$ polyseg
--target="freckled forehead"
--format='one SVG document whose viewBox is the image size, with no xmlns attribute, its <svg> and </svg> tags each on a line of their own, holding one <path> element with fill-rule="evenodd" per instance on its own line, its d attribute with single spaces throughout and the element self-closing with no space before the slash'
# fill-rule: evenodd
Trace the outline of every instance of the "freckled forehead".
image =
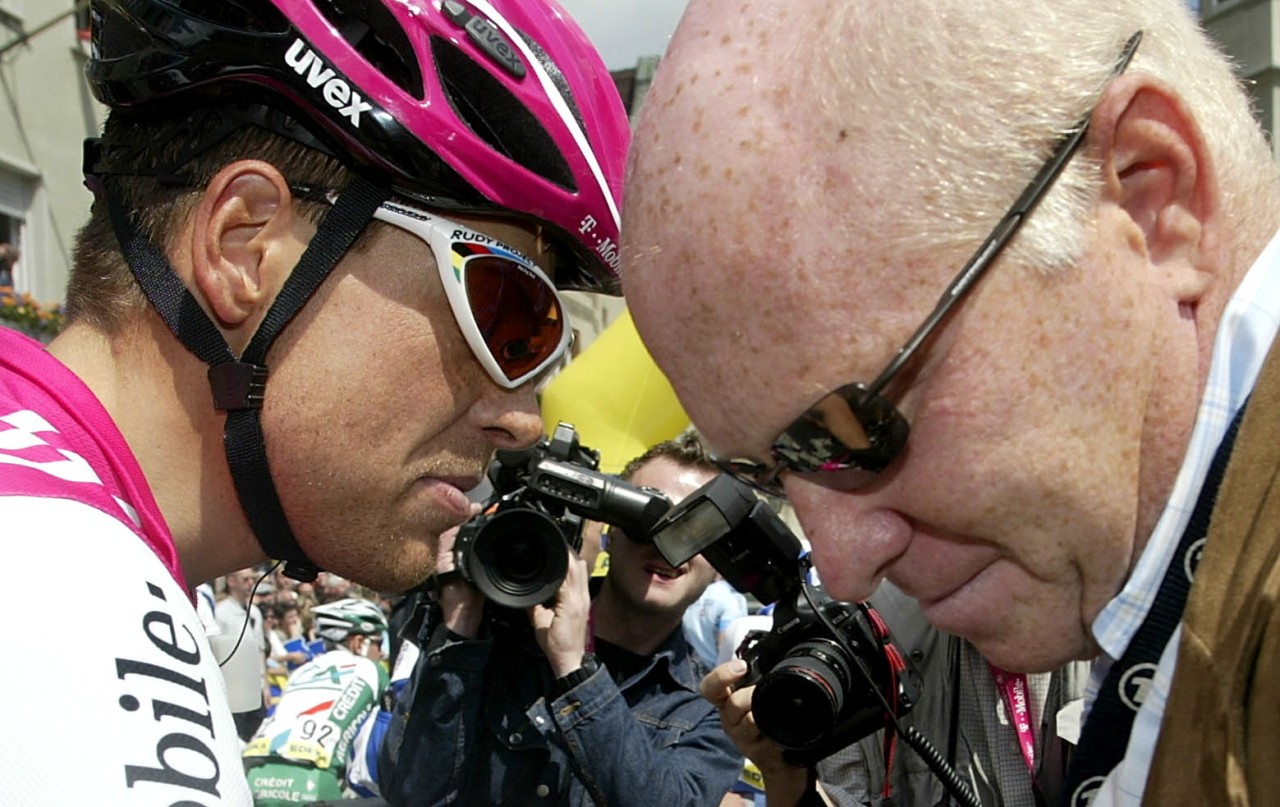
<svg viewBox="0 0 1280 807">
<path fill-rule="evenodd" d="M 830 201 L 847 178 L 842 168 L 819 156 L 816 140 L 841 134 L 824 126 L 812 93 L 803 90 L 795 64 L 764 67 L 761 47 L 778 54 L 779 17 L 788 31 L 813 14 L 788 4 L 733 6 L 732 20 L 709 10 L 727 5 L 694 1 L 645 101 L 627 187 L 624 221 L 624 289 L 640 333 L 676 388 L 686 409 L 716 449 L 740 448 L 759 439 L 763 429 L 823 394 L 834 375 L 831 349 L 849 320 L 847 279 L 831 269 L 848 265 L 849 239 L 839 238 L 847 211 L 833 209 Z"/>
<path fill-rule="evenodd" d="M 815 112 L 821 97 L 808 82 L 819 71 L 826 77 L 825 62 L 794 58 L 778 59 L 797 26 L 804 24 L 809 3 L 744 4 L 727 15 L 709 10 L 725 4 L 693 1 L 663 60 L 645 102 L 640 125 L 652 142 L 642 156 L 660 165 L 666 159 L 674 168 L 717 180 L 733 177 L 706 175 L 705 171 L 729 160 L 738 161 L 751 154 L 764 161 L 774 148 L 797 136 L 804 136 L 814 125 L 812 118 L 796 120 L 794 114 Z M 703 159 L 701 165 L 685 164 L 679 159 L 683 153 Z"/>
</svg>

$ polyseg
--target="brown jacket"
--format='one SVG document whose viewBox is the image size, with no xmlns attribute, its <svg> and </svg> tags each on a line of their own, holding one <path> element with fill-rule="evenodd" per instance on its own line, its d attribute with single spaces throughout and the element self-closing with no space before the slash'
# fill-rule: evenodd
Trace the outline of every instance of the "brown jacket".
<svg viewBox="0 0 1280 807">
<path fill-rule="evenodd" d="M 1157 806 L 1280 805 L 1280 506 L 1280 348 L 1273 346 L 1244 416 L 1211 521 L 1206 548 L 1199 565 L 1184 616 L 1177 666 L 1143 803 Z"/>
</svg>

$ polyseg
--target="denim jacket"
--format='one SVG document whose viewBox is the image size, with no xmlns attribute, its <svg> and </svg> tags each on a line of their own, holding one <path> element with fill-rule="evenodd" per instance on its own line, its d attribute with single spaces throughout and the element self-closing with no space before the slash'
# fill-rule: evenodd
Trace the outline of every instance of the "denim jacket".
<svg viewBox="0 0 1280 807">
<path fill-rule="evenodd" d="M 697 691 L 702 672 L 680 630 L 676 629 L 642 669 L 617 686 L 605 667 L 560 697 L 552 696 L 554 679 L 550 666 L 532 641 L 463 639 L 438 626 L 414 671 L 412 680 L 398 700 L 380 764 L 381 792 L 391 805 L 590 805 L 626 807 L 718 805 L 741 771 L 742 758 L 723 731 L 716 711 Z"/>
</svg>

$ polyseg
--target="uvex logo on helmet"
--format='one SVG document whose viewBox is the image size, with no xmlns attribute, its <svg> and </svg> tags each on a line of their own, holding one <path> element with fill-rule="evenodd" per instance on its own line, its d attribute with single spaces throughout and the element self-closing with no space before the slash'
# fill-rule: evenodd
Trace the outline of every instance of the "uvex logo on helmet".
<svg viewBox="0 0 1280 807">
<path fill-rule="evenodd" d="M 303 76 L 310 87 L 320 90 L 320 95 L 328 105 L 350 120 L 354 127 L 359 128 L 361 113 L 372 109 L 372 105 L 364 101 L 359 93 L 355 92 L 346 80 L 338 76 L 334 69 L 326 65 L 321 57 L 307 46 L 301 38 L 294 41 L 285 56 L 285 63 L 299 75 Z"/>
</svg>

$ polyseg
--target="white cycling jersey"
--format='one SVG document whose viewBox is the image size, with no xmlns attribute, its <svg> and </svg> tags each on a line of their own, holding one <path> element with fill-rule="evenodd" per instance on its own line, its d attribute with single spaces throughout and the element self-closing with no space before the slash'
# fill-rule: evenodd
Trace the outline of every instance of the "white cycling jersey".
<svg viewBox="0 0 1280 807">
<path fill-rule="evenodd" d="M 383 665 L 340 647 L 318 656 L 291 673 L 271 716 L 263 723 L 243 750 L 250 783 L 259 803 L 306 803 L 320 797 L 340 797 L 356 734 L 378 705 L 390 678 Z M 289 768 L 293 765 L 325 774 L 321 776 L 304 776 Z M 286 762 L 285 768 L 275 763 Z"/>
<path fill-rule="evenodd" d="M 184 580 L 174 543 L 135 458 L 102 405 L 80 380 L 34 341 L 0 327 L 0 534 L 8 551 L 6 599 L 32 611 L 31 633 L 23 635 L 20 621 L 0 670 L 0 760 L 0 804 L 28 807 L 76 805 L 252 805 L 224 685 Z"/>
</svg>

